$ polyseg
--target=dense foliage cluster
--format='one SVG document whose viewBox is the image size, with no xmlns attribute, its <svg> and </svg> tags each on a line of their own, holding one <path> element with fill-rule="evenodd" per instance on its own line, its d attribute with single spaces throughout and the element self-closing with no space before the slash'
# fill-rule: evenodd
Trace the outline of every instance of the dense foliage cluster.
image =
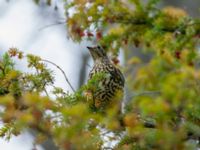
<svg viewBox="0 0 200 150">
<path fill-rule="evenodd" d="M 101 74 L 96 76 L 86 85 L 82 87 L 74 93 L 70 94 L 63 89 L 54 86 L 54 79 L 52 71 L 47 68 L 43 59 L 39 57 L 31 55 L 24 56 L 23 53 L 14 48 L 12 48 L 0 58 L 0 99 L 1 111 L 0 116 L 4 125 L 0 130 L 0 136 L 10 139 L 12 135 L 18 135 L 25 129 L 30 128 L 36 130 L 38 133 L 34 144 L 40 144 L 48 138 L 52 138 L 56 145 L 61 149 L 154 149 L 196 149 L 199 147 L 200 129 L 200 71 L 199 67 L 200 33 L 200 20 L 190 17 L 183 9 L 171 7 L 167 7 L 160 9 L 157 8 L 158 0 L 148 0 L 145 4 L 138 0 L 98 0 L 94 1 L 88 0 L 73 0 L 69 1 L 65 0 L 65 6 L 67 18 L 66 20 L 68 36 L 76 42 L 87 40 L 101 44 L 113 57 L 113 63 L 118 64 L 117 56 L 121 48 L 124 53 L 125 64 L 123 70 L 126 80 L 128 90 L 131 96 L 126 96 L 127 105 L 124 108 L 124 112 L 119 118 L 119 107 L 114 107 L 108 108 L 103 114 L 90 108 L 90 104 L 92 93 L 102 76 Z M 13 57 L 20 59 L 27 59 L 28 63 L 28 67 L 36 71 L 29 73 L 24 73 L 15 69 L 14 64 Z M 138 56 L 130 55 L 137 50 L 149 57 L 148 61 Z M 50 98 L 49 94 L 45 88 L 52 85 L 54 98 Z M 46 1 L 50 5 L 52 1 Z M 36 4 L 41 1 L 35 0 Z"/>
</svg>

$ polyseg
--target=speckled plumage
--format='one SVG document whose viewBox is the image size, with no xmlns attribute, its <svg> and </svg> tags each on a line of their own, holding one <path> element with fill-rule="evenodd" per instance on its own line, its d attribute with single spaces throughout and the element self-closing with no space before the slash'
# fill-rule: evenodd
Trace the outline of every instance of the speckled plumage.
<svg viewBox="0 0 200 150">
<path fill-rule="evenodd" d="M 120 70 L 113 64 L 111 62 L 108 58 L 105 52 L 102 47 L 98 46 L 96 47 L 88 47 L 92 56 L 94 63 L 94 65 L 92 69 L 89 74 L 89 80 L 96 74 L 101 73 L 105 73 L 105 77 L 99 82 L 99 86 L 98 90 L 93 93 L 94 104 L 96 108 L 103 107 L 109 103 L 117 93 L 118 91 L 123 92 L 124 84 L 125 82 L 124 77 Z"/>
</svg>

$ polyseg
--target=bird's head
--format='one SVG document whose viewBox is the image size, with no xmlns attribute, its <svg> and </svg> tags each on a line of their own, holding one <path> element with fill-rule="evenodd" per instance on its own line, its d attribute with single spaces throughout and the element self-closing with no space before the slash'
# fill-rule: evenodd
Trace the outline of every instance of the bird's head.
<svg viewBox="0 0 200 150">
<path fill-rule="evenodd" d="M 108 59 L 107 55 L 104 49 L 100 46 L 97 46 L 93 47 L 87 47 L 89 50 L 92 57 L 94 61 L 99 60 Z"/>
</svg>

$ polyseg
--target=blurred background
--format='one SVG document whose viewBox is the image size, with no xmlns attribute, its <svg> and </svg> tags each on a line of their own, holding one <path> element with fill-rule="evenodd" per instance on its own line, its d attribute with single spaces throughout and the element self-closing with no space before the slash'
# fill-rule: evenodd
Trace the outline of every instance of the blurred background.
<svg viewBox="0 0 200 150">
<path fill-rule="evenodd" d="M 0 0 L 0 56 L 11 47 L 15 47 L 27 54 L 27 53 L 31 53 L 39 56 L 43 58 L 51 61 L 55 63 L 63 69 L 68 77 L 70 82 L 76 90 L 81 86 L 81 85 L 85 83 L 88 72 L 92 63 L 90 56 L 86 48 L 87 45 L 91 45 L 92 44 L 87 42 L 77 43 L 73 43 L 73 41 L 67 38 L 67 34 L 66 30 L 65 19 L 64 0 L 53 0 L 51 6 L 46 6 L 46 0 L 41 1 L 37 6 L 33 0 Z M 1 149 L 6 150 L 33 150 L 33 145 L 34 133 L 31 131 L 26 131 L 21 135 L 17 137 L 13 137 L 9 142 L 6 142 L 5 139 L 0 139 Z M 196 17 L 200 17 L 200 13 L 199 8 L 200 4 L 200 0 L 163 0 L 160 5 L 160 7 L 167 6 L 175 6 L 180 7 L 188 12 L 191 16 Z M 53 66 L 49 65 L 49 66 L 54 72 L 56 80 L 55 85 L 63 88 L 67 91 L 72 92 L 68 84 L 66 83 L 62 73 L 57 69 Z M 38 150 L 53 150 L 57 148 L 53 146 L 51 141 L 48 141 L 42 145 L 37 147 Z M 21 70 L 25 71 L 29 71 L 26 66 L 26 61 L 16 61 L 16 67 Z"/>
</svg>

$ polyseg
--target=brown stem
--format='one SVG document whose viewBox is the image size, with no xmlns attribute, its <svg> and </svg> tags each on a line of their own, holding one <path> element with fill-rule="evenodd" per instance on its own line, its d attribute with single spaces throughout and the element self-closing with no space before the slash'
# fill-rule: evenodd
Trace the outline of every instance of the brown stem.
<svg viewBox="0 0 200 150">
<path fill-rule="evenodd" d="M 60 70 L 64 76 L 66 81 L 69 85 L 73 92 L 75 92 L 75 90 L 69 81 L 63 69 L 53 62 L 52 62 L 48 60 L 43 59 L 40 61 L 43 61 L 51 64 L 58 68 Z"/>
</svg>

